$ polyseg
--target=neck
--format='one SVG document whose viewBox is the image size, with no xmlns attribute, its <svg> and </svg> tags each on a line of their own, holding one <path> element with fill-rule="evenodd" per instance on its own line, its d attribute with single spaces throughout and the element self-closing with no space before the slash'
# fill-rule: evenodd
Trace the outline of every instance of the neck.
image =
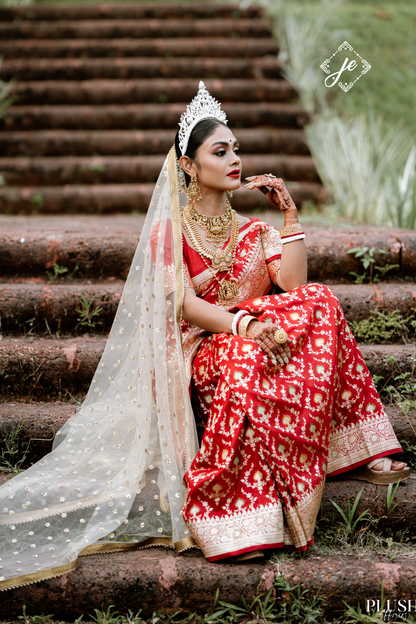
<svg viewBox="0 0 416 624">
<path fill-rule="evenodd" d="M 226 193 L 223 191 L 204 189 L 201 191 L 202 199 L 194 203 L 194 207 L 197 212 L 208 216 L 220 216 L 225 213 L 226 205 Z"/>
</svg>

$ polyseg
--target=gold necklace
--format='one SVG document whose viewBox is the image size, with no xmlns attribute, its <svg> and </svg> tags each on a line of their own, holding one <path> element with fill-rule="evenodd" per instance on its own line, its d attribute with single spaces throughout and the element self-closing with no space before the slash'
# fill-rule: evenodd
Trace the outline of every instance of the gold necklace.
<svg viewBox="0 0 416 624">
<path fill-rule="evenodd" d="M 213 242 L 216 247 L 221 246 L 227 239 L 227 231 L 228 227 L 232 222 L 232 217 L 233 211 L 227 197 L 226 199 L 226 209 L 223 215 L 219 216 L 213 216 L 209 217 L 201 214 L 196 211 L 194 206 L 190 201 L 188 205 L 191 217 L 206 233 L 206 241 Z"/>
<path fill-rule="evenodd" d="M 195 222 L 190 214 L 189 205 L 183 209 L 182 215 L 184 226 L 189 236 L 194 247 L 199 254 L 211 260 L 212 268 L 216 271 L 223 272 L 227 270 L 233 265 L 235 257 L 235 252 L 238 241 L 238 234 L 239 228 L 238 219 L 235 211 L 232 211 L 232 217 L 230 241 L 225 249 L 219 248 L 213 250 L 207 247 L 203 242 Z"/>
<path fill-rule="evenodd" d="M 190 215 L 189 206 L 182 209 L 182 219 L 184 228 L 190 239 L 195 249 L 201 257 L 204 263 L 211 272 L 219 285 L 218 296 L 218 301 L 221 305 L 225 305 L 229 306 L 239 302 L 239 292 L 237 284 L 230 280 L 222 279 L 221 281 L 217 276 L 217 272 L 228 271 L 233 266 L 235 259 L 239 228 L 238 218 L 234 210 L 232 210 L 232 217 L 230 241 L 225 249 L 217 249 L 214 251 L 204 245 L 195 223 Z M 211 259 L 211 265 L 208 264 L 206 258 Z"/>
</svg>

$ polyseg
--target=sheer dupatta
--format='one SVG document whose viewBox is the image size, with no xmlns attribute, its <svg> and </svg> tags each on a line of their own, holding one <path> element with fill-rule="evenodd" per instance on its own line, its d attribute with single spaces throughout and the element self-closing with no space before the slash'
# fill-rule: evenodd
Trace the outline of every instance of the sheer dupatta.
<svg viewBox="0 0 416 624">
<path fill-rule="evenodd" d="M 0 591 L 57 576 L 75 568 L 79 555 L 164 544 L 174 546 L 179 551 L 195 545 L 180 514 L 187 494 L 182 480 L 197 451 L 197 438 L 185 374 L 179 324 L 184 297 L 180 212 L 181 195 L 175 151 L 172 147 L 161 170 L 107 344 L 84 403 L 56 436 L 53 451 L 26 471 L 0 487 Z"/>
</svg>

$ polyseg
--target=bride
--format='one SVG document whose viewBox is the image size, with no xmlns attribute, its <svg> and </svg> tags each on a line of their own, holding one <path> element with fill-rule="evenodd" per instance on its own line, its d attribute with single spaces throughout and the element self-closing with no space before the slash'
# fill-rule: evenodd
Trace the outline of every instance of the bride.
<svg viewBox="0 0 416 624">
<path fill-rule="evenodd" d="M 242 164 L 238 139 L 227 126 L 226 115 L 200 82 L 199 91 L 182 116 L 176 140 L 162 168 L 107 344 L 84 404 L 56 436 L 53 452 L 0 488 L 0 591 L 64 574 L 77 566 L 79 555 L 162 545 L 181 551 L 198 546 L 209 561 L 246 556 L 265 549 L 287 547 L 305 551 L 313 542 L 314 527 L 326 478 L 353 469 L 352 477 L 381 485 L 409 478 L 410 468 L 385 456 L 402 451 L 335 295 L 324 285 L 307 283 L 306 248 L 295 205 L 282 180 L 270 174 L 248 178 L 247 189 L 262 191 L 283 215 L 285 225 L 278 230 L 257 219 L 237 215 L 226 196 L 241 186 Z"/>
</svg>

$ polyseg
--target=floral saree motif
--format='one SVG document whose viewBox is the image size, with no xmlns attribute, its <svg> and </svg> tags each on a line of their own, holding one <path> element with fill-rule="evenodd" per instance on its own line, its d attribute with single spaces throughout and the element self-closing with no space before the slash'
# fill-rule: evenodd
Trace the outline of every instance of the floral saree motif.
<svg viewBox="0 0 416 624">
<path fill-rule="evenodd" d="M 183 322 L 184 344 L 194 356 L 192 363 L 192 391 L 197 416 L 204 429 L 201 448 L 185 476 L 188 492 L 182 515 L 192 535 L 210 561 L 260 548 L 294 547 L 305 551 L 313 542 L 313 532 L 327 473 L 334 475 L 380 457 L 401 450 L 355 340 L 346 322 L 339 302 L 328 287 L 318 284 L 307 284 L 284 294 L 264 296 L 270 289 L 270 275 L 275 277 L 280 261 L 276 229 L 253 220 L 242 232 L 234 273 L 243 296 L 249 291 L 252 297 L 235 308 L 245 309 L 262 321 L 276 323 L 286 331 L 293 342 L 291 360 L 279 370 L 252 340 L 222 333 L 210 335 Z M 198 295 L 214 302 L 217 283 L 192 264 L 192 252 L 184 246 L 185 258 L 188 271 Z M 274 270 L 266 270 L 271 263 Z"/>
</svg>

